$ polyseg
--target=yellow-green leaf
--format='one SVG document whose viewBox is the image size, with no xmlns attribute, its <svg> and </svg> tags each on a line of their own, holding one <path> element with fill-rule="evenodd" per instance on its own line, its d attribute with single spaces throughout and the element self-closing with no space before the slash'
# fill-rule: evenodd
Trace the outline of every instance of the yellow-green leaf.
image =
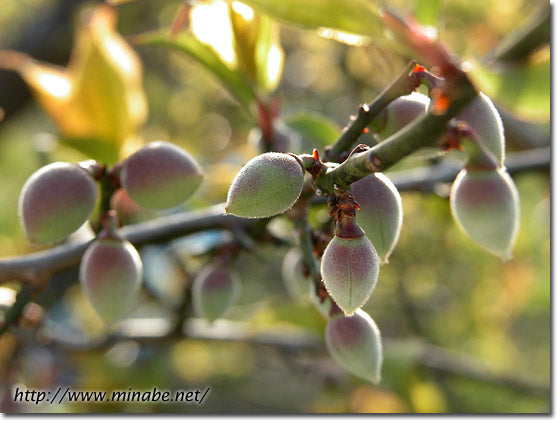
<svg viewBox="0 0 560 423">
<path fill-rule="evenodd" d="M 222 60 L 212 47 L 203 43 L 190 33 L 181 33 L 171 40 L 168 33 L 164 31 L 156 31 L 137 36 L 134 41 L 140 45 L 160 45 L 178 51 L 187 55 L 202 65 L 219 79 L 222 83 L 241 104 L 248 109 L 254 98 L 254 92 L 252 87 L 248 80 L 237 69 L 233 69 Z"/>
<path fill-rule="evenodd" d="M 376 3 L 369 0 L 307 0 L 303 2 L 299 0 L 244 0 L 245 3 L 257 10 L 285 22 L 311 29 L 330 28 L 354 34 L 370 36 L 382 36 L 383 27 Z"/>
</svg>

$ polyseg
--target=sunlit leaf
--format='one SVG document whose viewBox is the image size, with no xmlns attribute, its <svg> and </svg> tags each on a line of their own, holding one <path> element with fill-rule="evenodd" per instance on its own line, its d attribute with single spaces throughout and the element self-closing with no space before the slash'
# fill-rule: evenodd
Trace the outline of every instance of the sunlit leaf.
<svg viewBox="0 0 560 423">
<path fill-rule="evenodd" d="M 285 119 L 286 124 L 301 134 L 305 142 L 308 146 L 321 145 L 325 146 L 331 144 L 336 141 L 340 133 L 340 130 L 334 122 L 328 118 L 319 114 L 307 112 L 303 112 L 287 116 Z"/>
<path fill-rule="evenodd" d="M 142 69 L 140 60 L 136 54 L 116 31 L 116 15 L 114 10 L 104 4 L 89 11 L 78 28 L 71 59 L 66 69 L 43 63 L 37 62 L 27 55 L 15 52 L 0 52 L 0 66 L 12 69 L 19 72 L 32 91 L 40 105 L 55 122 L 65 143 L 95 159 L 113 162 L 118 159 L 122 149 L 138 136 L 138 130 L 147 117 L 147 106 L 142 85 Z"/>
<path fill-rule="evenodd" d="M 146 33 L 136 37 L 135 42 L 140 45 L 161 45 L 178 51 L 187 55 L 202 65 L 219 79 L 241 104 L 248 109 L 254 98 L 253 90 L 247 79 L 239 72 L 227 65 L 218 55 L 212 47 L 200 41 L 193 35 L 189 33 L 183 33 L 179 34 L 172 40 L 169 39 L 169 34 L 164 31 L 155 31 L 157 32 Z"/>
<path fill-rule="evenodd" d="M 367 0 L 308 0 L 304 2 L 300 0 L 243 0 L 249 5 L 259 11 L 282 21 L 311 29 L 330 28 L 354 34 L 370 36 L 382 36 L 383 26 L 375 2 Z"/>
<path fill-rule="evenodd" d="M 550 118 L 550 59 L 542 61 L 516 64 L 505 64 L 499 67 L 491 68 L 476 64 L 470 74 L 477 86 L 497 103 L 505 107 L 521 117 L 538 122 L 547 122 Z"/>
<path fill-rule="evenodd" d="M 270 92 L 274 90 L 280 81 L 283 67 L 284 53 L 279 42 L 279 30 L 278 25 L 266 16 L 255 13 L 253 9 L 240 2 L 235 1 L 230 6 L 230 18 L 234 39 L 234 46 L 238 63 L 255 83 L 259 89 L 265 92 Z"/>
</svg>

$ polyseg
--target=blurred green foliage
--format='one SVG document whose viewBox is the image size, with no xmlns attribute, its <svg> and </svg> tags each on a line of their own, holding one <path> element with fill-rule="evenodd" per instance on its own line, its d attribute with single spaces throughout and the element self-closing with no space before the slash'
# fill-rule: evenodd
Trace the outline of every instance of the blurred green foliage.
<svg viewBox="0 0 560 423">
<path fill-rule="evenodd" d="M 96 412 L 273 413 L 328 412 L 550 412 L 550 402 L 547 393 L 518 389 L 505 382 L 494 384 L 427 368 L 415 361 L 413 353 L 420 341 L 472 356 L 485 365 L 490 373 L 529 378 L 534 384 L 550 384 L 550 265 L 549 174 L 534 172 L 515 177 L 521 200 L 521 226 L 512 261 L 504 263 L 474 245 L 453 223 L 443 185 L 437 194 L 403 193 L 404 223 L 401 238 L 389 264 L 381 269 L 379 283 L 365 310 L 376 320 L 384 339 L 408 340 L 386 349 L 382 384 L 374 387 L 344 372 L 324 353 L 280 349 L 243 342 L 178 339 L 160 343 L 119 342 L 106 349 L 78 352 L 36 344 L 18 348 L 12 334 L 0 338 L 0 370 L 4 382 L 3 401 L 14 381 L 45 390 L 54 385 L 71 385 L 73 389 L 185 389 L 212 385 L 212 390 L 203 406 L 172 404 L 67 404 L 60 406 L 24 407 L 23 411 Z M 141 135 L 146 142 L 161 139 L 176 143 L 197 157 L 208 176 L 198 194 L 183 207 L 171 212 L 208 206 L 225 200 L 227 189 L 236 172 L 256 151 L 245 142 L 255 122 L 211 73 L 185 56 L 161 47 L 138 47 L 144 67 L 144 82 L 150 113 Z M 279 88 L 285 122 L 303 134 L 305 149 L 324 146 L 334 139 L 336 127 L 343 127 L 358 105 L 373 98 L 402 68 L 407 60 L 385 47 L 368 43 L 358 46 L 345 45 L 291 25 L 281 26 L 281 44 L 285 53 L 285 65 Z M 0 126 L 0 258 L 30 252 L 17 221 L 17 201 L 20 188 L 31 173 L 45 163 L 56 160 L 75 161 L 87 158 L 56 142 L 56 129 L 34 102 Z M 311 333 L 321 345 L 325 319 L 310 305 L 296 303 L 289 298 L 279 275 L 286 248 L 264 246 L 255 254 L 241 253 L 235 265 L 242 277 L 243 295 L 228 317 L 234 322 L 246 324 L 251 331 L 278 335 Z M 479 60 L 505 35 L 523 22 L 524 17 L 542 2 L 485 0 L 411 1 L 382 1 L 397 10 L 416 12 L 420 21 L 433 26 L 450 50 L 463 59 Z M 496 102 L 524 119 L 549 124 L 550 70 L 546 57 L 535 66 L 531 62 L 495 73 L 481 73 L 479 78 Z M 104 329 L 75 283 L 67 283 L 57 299 L 44 299 L 49 308 L 44 336 L 57 325 L 69 336 L 99 336 Z M 119 30 L 126 35 L 169 27 L 182 1 L 141 1 L 119 6 Z M 184 275 L 167 262 L 159 291 L 147 285 L 133 316 L 159 318 L 169 316 L 176 305 L 170 300 L 185 282 Z M 20 1 L 4 0 L 0 13 L 0 49 L 24 31 L 27 22 L 53 3 L 47 0 Z M 177 241 L 178 252 L 189 274 L 195 273 L 209 260 L 204 239 Z M 294 240 L 293 226 L 285 218 L 274 221 L 274 232 L 290 241 Z M 209 55 L 182 35 L 174 43 L 192 55 Z M 312 223 L 322 225 L 329 219 L 325 206 L 312 211 Z M 129 222 L 142 221 L 159 215 L 153 212 L 139 211 L 124 218 Z M 359 24 L 356 33 L 382 32 Z M 231 82 L 246 95 L 244 82 Z M 283 3 L 254 1 L 266 7 Z M 406 162 L 406 166 L 425 163 L 418 159 Z M 337 29 L 351 30 L 344 22 Z M 76 282 L 76 274 L 65 277 Z M 321 26 L 314 21 L 305 26 Z"/>
</svg>

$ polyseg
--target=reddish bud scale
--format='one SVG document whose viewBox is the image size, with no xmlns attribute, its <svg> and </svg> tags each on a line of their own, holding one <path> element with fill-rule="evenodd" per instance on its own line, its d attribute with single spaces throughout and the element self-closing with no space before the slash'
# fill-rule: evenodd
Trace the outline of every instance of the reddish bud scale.
<svg viewBox="0 0 560 423">
<path fill-rule="evenodd" d="M 160 141 L 150 143 L 127 158 L 123 164 L 120 176 L 122 185 L 133 200 L 141 206 L 150 209 L 165 209 L 177 206 L 186 201 L 199 187 L 203 179 L 202 171 L 194 158 L 185 151 L 173 144 L 167 142 Z"/>
<path fill-rule="evenodd" d="M 90 216 L 94 209 L 97 199 L 97 186 L 94 180 L 85 170 L 74 164 L 58 162 L 45 166 L 33 173 L 23 186 L 19 200 L 19 215 L 21 224 L 28 239 L 34 243 L 46 243 L 62 240 L 78 229 Z"/>
<path fill-rule="evenodd" d="M 241 286 L 238 278 L 235 273 L 221 265 L 209 265 L 202 269 L 193 281 L 192 292 L 194 309 L 197 315 L 206 319 L 211 323 L 225 314 L 236 300 L 240 294 Z"/>
<path fill-rule="evenodd" d="M 340 314 L 333 317 L 328 322 L 325 334 L 327 348 L 332 358 L 345 369 L 357 376 L 373 383 L 378 383 L 381 378 L 382 354 L 382 346 L 380 333 L 378 327 L 370 316 L 359 308 L 352 316 L 348 317 Z"/>
<path fill-rule="evenodd" d="M 142 264 L 139 254 L 129 241 L 107 238 L 94 241 L 85 252 L 80 267 L 80 280 L 83 291 L 97 313 L 108 325 L 124 316 L 132 304 L 140 285 L 142 278 Z"/>
</svg>

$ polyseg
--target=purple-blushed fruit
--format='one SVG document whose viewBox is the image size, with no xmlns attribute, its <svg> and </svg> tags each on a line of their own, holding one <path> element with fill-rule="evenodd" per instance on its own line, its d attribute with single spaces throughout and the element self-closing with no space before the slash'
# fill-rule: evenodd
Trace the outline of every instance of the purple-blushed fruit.
<svg viewBox="0 0 560 423">
<path fill-rule="evenodd" d="M 281 122 L 277 122 L 274 126 L 274 130 L 270 140 L 266 140 L 263 136 L 260 128 L 256 127 L 251 130 L 248 137 L 248 143 L 255 149 L 260 152 L 265 152 L 267 151 L 285 153 L 299 153 L 301 150 L 302 142 L 302 138 L 300 134 Z"/>
<path fill-rule="evenodd" d="M 28 239 L 33 243 L 48 243 L 62 240 L 78 229 L 89 218 L 95 207 L 98 193 L 97 184 L 87 171 L 74 164 L 57 162 L 45 166 L 33 173 L 23 186 L 19 199 L 19 215 L 21 224 Z"/>
<path fill-rule="evenodd" d="M 351 191 L 354 199 L 360 208 L 356 213 L 356 220 L 374 246 L 381 263 L 386 263 L 398 240 L 402 224 L 403 216 L 401 197 L 393 183 L 382 173 L 374 173 L 355 182 L 351 185 Z"/>
<path fill-rule="evenodd" d="M 304 174 L 301 163 L 292 155 L 281 153 L 265 153 L 251 159 L 239 172 L 234 179 L 229 189 L 227 198 L 226 213 L 242 217 L 255 218 L 269 217 L 283 212 L 290 208 L 298 198 L 303 188 Z"/>
<path fill-rule="evenodd" d="M 518 232 L 520 213 L 519 198 L 516 186 L 504 168 L 486 170 L 479 170 L 463 169 L 457 176 L 451 188 L 450 197 L 450 204 L 452 213 L 459 226 L 477 243 L 504 259 L 510 258 L 512 248 Z"/>
<path fill-rule="evenodd" d="M 134 153 L 124 161 L 120 176 L 122 185 L 131 198 L 142 207 L 149 209 L 166 209 L 180 205 L 193 195 L 202 183 L 203 175 L 200 166 L 190 154 L 172 143 L 160 141 L 150 143 Z"/>
<path fill-rule="evenodd" d="M 372 129 L 380 139 L 384 139 L 399 131 L 417 118 L 427 113 L 430 102 L 430 98 L 427 96 L 418 92 L 414 92 L 409 95 L 399 97 L 393 101 L 374 119 L 370 125 Z"/>
<path fill-rule="evenodd" d="M 309 292 L 309 287 L 312 286 L 312 281 L 310 277 L 305 277 L 304 273 L 304 262 L 299 248 L 292 248 L 286 255 L 281 268 L 284 284 L 290 296 L 294 301 L 303 302 L 308 298 Z"/>
<path fill-rule="evenodd" d="M 505 150 L 505 141 L 504 130 L 501 118 L 496 108 L 490 99 L 484 93 L 479 93 L 478 97 L 473 100 L 456 118 L 467 123 L 472 130 L 477 134 L 481 142 L 493 155 L 499 165 L 503 165 Z"/>
<path fill-rule="evenodd" d="M 208 265 L 201 270 L 194 280 L 192 287 L 193 306 L 196 314 L 200 317 L 204 318 L 211 323 L 225 314 L 237 299 L 241 290 L 241 285 L 239 279 L 235 273 L 231 270 L 222 265 Z"/>
<path fill-rule="evenodd" d="M 372 243 L 364 234 L 363 230 L 352 220 L 348 220 L 328 244 L 323 255 L 321 263 L 321 272 L 326 289 L 335 302 L 346 315 L 350 315 L 367 301 L 376 285 L 379 271 L 379 259 Z"/>
<path fill-rule="evenodd" d="M 80 267 L 80 280 L 83 291 L 97 313 L 106 324 L 112 324 L 124 316 L 132 305 L 140 286 L 142 278 L 142 263 L 138 252 L 130 242 L 120 239 L 101 238 L 94 241 L 87 249 L 82 259 Z"/>
<path fill-rule="evenodd" d="M 327 325 L 325 335 L 327 348 L 332 358 L 347 371 L 363 379 L 376 384 L 380 382 L 383 356 L 380 332 L 372 318 L 364 310 L 359 309 L 350 317 L 339 314 L 331 318 Z"/>
</svg>

